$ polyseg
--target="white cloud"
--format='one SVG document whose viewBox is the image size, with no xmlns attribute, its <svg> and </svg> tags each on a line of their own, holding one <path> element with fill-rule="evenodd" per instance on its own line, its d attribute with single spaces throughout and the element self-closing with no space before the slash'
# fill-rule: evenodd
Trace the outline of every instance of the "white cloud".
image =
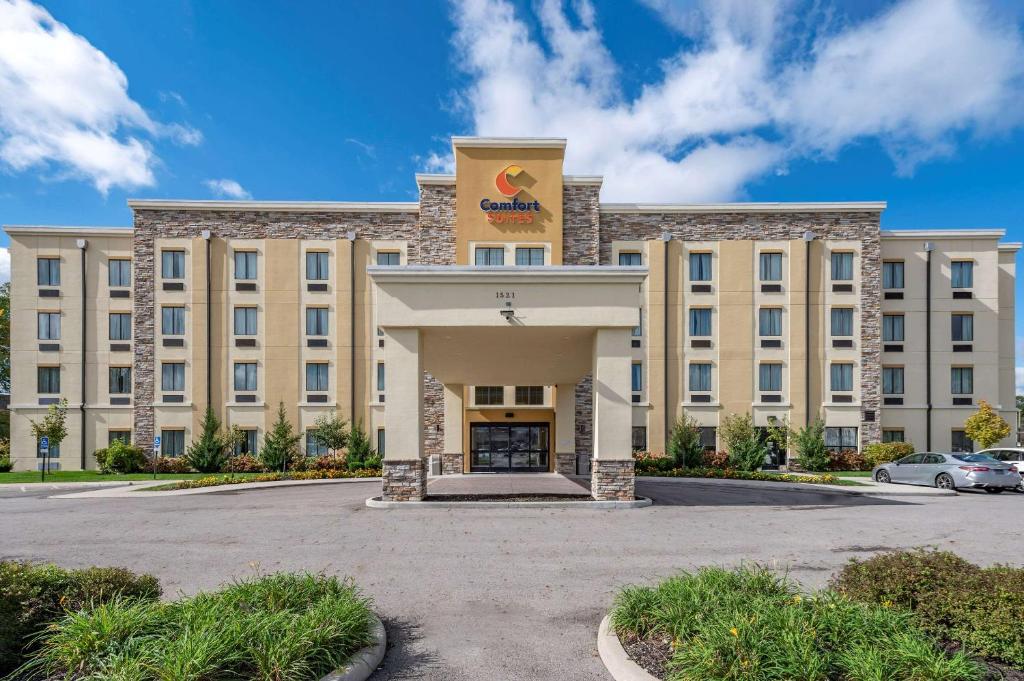
<svg viewBox="0 0 1024 681">
<path fill-rule="evenodd" d="M 35 167 L 50 170 L 58 177 L 86 179 L 104 194 L 112 187 L 152 186 L 155 182 L 153 169 L 158 161 L 149 140 L 167 137 L 181 144 L 192 145 L 202 142 L 201 132 L 179 123 L 163 124 L 153 120 L 140 105 L 129 96 L 127 76 L 104 53 L 52 17 L 47 10 L 26 0 L 0 0 L 0 162 L 18 173 Z"/>
<path fill-rule="evenodd" d="M 4 247 L 0 247 L 0 283 L 2 283 L 10 281 L 10 252 L 8 248 Z"/>
<path fill-rule="evenodd" d="M 557 0 L 540 0 L 534 33 L 508 0 L 453 0 L 457 62 L 473 79 L 458 99 L 476 134 L 502 136 L 567 136 L 566 172 L 605 174 L 604 201 L 714 201 L 738 198 L 749 183 L 774 172 L 784 174 L 789 161 L 801 158 L 830 158 L 849 144 L 876 138 L 889 153 L 898 173 L 909 174 L 918 163 L 955 151 L 957 133 L 993 135 L 1019 125 L 1024 117 L 1024 44 L 1014 22 L 999 22 L 979 0 L 904 0 L 889 10 L 854 23 L 835 21 L 832 12 L 798 6 L 801 0 L 764 0 L 753 5 L 745 0 L 641 0 L 688 37 L 687 47 L 662 64 L 662 72 L 630 100 L 621 92 L 619 66 L 605 46 L 590 0 L 576 0 L 569 11 Z M 427 156 L 427 168 L 443 166 L 447 157 Z"/>
<path fill-rule="evenodd" d="M 235 180 L 225 178 L 223 179 L 209 179 L 204 181 L 204 185 L 213 192 L 216 196 L 239 200 L 244 200 L 251 199 L 251 194 L 246 190 Z"/>
<path fill-rule="evenodd" d="M 1016 395 L 1024 395 L 1024 367 L 1015 367 L 1016 391 Z"/>
</svg>

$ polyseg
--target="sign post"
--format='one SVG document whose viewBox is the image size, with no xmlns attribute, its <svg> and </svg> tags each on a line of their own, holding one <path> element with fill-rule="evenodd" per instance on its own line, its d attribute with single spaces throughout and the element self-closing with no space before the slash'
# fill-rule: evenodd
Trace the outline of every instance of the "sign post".
<svg viewBox="0 0 1024 681">
<path fill-rule="evenodd" d="M 161 436 L 155 436 L 153 443 L 153 476 L 155 480 L 157 476 L 157 464 L 161 449 Z"/>
<path fill-rule="evenodd" d="M 49 440 L 48 436 L 42 436 L 39 441 L 40 453 L 42 454 L 41 481 L 45 481 L 45 477 L 48 466 L 49 444 Z"/>
</svg>

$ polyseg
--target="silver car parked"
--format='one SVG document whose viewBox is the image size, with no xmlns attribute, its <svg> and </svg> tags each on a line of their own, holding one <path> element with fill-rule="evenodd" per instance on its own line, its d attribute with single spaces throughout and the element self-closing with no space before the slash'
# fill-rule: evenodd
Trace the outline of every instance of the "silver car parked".
<svg viewBox="0 0 1024 681">
<path fill-rule="evenodd" d="M 1010 465 L 984 454 L 923 452 L 910 455 L 895 461 L 878 466 L 872 471 L 873 479 L 881 483 L 897 483 L 933 486 L 944 489 L 983 489 L 987 492 L 997 494 L 1005 490 L 1011 490 L 1019 484 L 1021 478 Z"/>
</svg>

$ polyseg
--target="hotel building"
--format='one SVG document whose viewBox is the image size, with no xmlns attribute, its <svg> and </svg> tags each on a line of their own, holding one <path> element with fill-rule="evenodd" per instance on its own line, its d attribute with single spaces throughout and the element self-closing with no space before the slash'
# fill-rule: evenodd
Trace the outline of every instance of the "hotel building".
<svg viewBox="0 0 1024 681">
<path fill-rule="evenodd" d="M 8 227 L 12 259 L 12 450 L 17 469 L 37 469 L 43 464 L 30 425 L 61 397 L 69 402 L 68 437 L 50 455 L 54 469 L 94 468 L 93 451 L 120 437 L 150 448 L 158 435 L 163 456 L 180 456 L 195 435 L 207 405 L 248 434 L 243 450 L 256 451 L 282 403 L 292 423 L 303 432 L 321 415 L 332 411 L 365 427 L 384 456 L 384 495 L 394 499 L 420 499 L 431 459 L 440 474 L 513 471 L 590 472 L 595 498 L 633 498 L 632 450 L 663 451 L 667 430 L 684 413 L 700 422 L 706 448 L 719 447 L 716 428 L 725 414 L 750 412 L 759 427 L 781 419 L 798 426 L 820 415 L 830 448 L 853 448 L 888 439 L 912 442 L 921 450 L 968 449 L 962 422 L 984 398 L 1009 420 L 1015 419 L 1014 320 L 1015 243 L 1001 243 L 1002 230 L 881 231 L 882 203 L 602 204 L 600 177 L 563 175 L 564 139 L 454 138 L 455 175 L 418 175 L 419 201 L 402 203 L 132 200 L 133 228 Z M 784 453 L 773 453 L 770 465 L 786 466 Z"/>
</svg>

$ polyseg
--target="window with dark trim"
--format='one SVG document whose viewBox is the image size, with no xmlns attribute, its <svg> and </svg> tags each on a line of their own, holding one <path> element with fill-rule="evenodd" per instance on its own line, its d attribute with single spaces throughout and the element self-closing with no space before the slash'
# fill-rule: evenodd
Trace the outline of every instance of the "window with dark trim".
<svg viewBox="0 0 1024 681">
<path fill-rule="evenodd" d="M 951 264 L 951 288 L 973 288 L 973 261 L 953 261 Z"/>
<path fill-rule="evenodd" d="M 515 405 L 544 405 L 544 386 L 515 386 Z"/>
<path fill-rule="evenodd" d="M 885 261 L 883 264 L 883 289 L 904 289 L 904 261 Z"/>
<path fill-rule="evenodd" d="M 504 247 L 477 247 L 475 250 L 474 262 L 476 266 L 504 266 Z"/>
<path fill-rule="evenodd" d="M 112 444 L 116 441 L 122 442 L 123 444 L 130 445 L 131 443 L 131 430 L 108 430 L 108 445 Z"/>
<path fill-rule="evenodd" d="M 712 365 L 709 363 L 698 363 L 694 362 L 689 364 L 688 373 L 688 383 L 690 392 L 706 392 L 711 391 L 712 387 L 711 374 Z"/>
<path fill-rule="evenodd" d="M 691 308 L 689 312 L 689 332 L 691 336 L 698 336 L 703 337 L 712 335 L 712 312 L 711 308 Z"/>
<path fill-rule="evenodd" d="M 632 429 L 631 439 L 632 449 L 635 452 L 642 452 L 647 450 L 647 428 L 644 426 L 633 426 Z"/>
<path fill-rule="evenodd" d="M 400 266 L 401 262 L 401 253 L 398 251 L 378 251 L 376 257 L 377 266 Z"/>
<path fill-rule="evenodd" d="M 257 390 L 257 362 L 234 362 L 234 390 L 239 391 L 249 392 Z"/>
<path fill-rule="evenodd" d="M 856 451 L 858 447 L 857 435 L 858 427 L 825 427 L 825 444 L 827 449 L 837 451 Z"/>
<path fill-rule="evenodd" d="M 903 429 L 883 429 L 882 434 L 882 442 L 885 443 L 905 442 L 905 433 Z"/>
<path fill-rule="evenodd" d="M 185 333 L 185 308 L 182 306 L 162 306 L 161 311 L 161 332 L 163 335 L 176 336 L 183 336 Z"/>
<path fill-rule="evenodd" d="M 707 282 L 712 281 L 712 254 L 705 252 L 695 252 L 689 254 L 689 280 L 692 282 Z"/>
<path fill-rule="evenodd" d="M 780 392 L 782 389 L 782 363 L 761 363 L 759 366 L 759 390 L 765 392 Z"/>
<path fill-rule="evenodd" d="M 56 394 L 60 393 L 60 367 L 53 367 L 41 366 L 37 368 L 37 392 L 41 394 Z"/>
<path fill-rule="evenodd" d="M 258 431 L 255 429 L 241 429 L 243 436 L 234 446 L 234 455 L 247 455 L 256 456 L 258 452 L 257 447 L 257 439 Z"/>
<path fill-rule="evenodd" d="M 161 441 L 160 452 L 163 457 L 175 458 L 181 456 L 185 450 L 185 431 L 182 429 L 165 429 L 161 431 Z"/>
<path fill-rule="evenodd" d="M 306 392 L 324 392 L 328 390 L 328 363 L 322 362 L 306 362 Z"/>
<path fill-rule="evenodd" d="M 324 307 L 306 307 L 306 336 L 328 336 L 328 308 Z"/>
<path fill-rule="evenodd" d="M 763 282 L 782 281 L 782 253 L 760 253 L 759 258 L 759 279 Z"/>
<path fill-rule="evenodd" d="M 952 452 L 974 452 L 975 447 L 973 442 L 966 434 L 964 430 L 958 429 L 951 430 L 951 448 Z"/>
<path fill-rule="evenodd" d="M 385 428 L 377 428 L 377 452 L 380 457 L 384 457 L 386 449 L 386 433 Z"/>
<path fill-rule="evenodd" d="M 758 312 L 759 316 L 759 335 L 763 337 L 777 337 L 782 335 L 782 308 L 760 308 Z"/>
<path fill-rule="evenodd" d="M 328 279 L 329 275 L 329 253 L 322 251 L 307 251 L 305 259 L 306 273 L 306 279 L 312 281 L 323 281 Z"/>
<path fill-rule="evenodd" d="M 238 306 L 234 308 L 234 334 L 237 336 L 255 336 L 257 333 L 257 308 L 252 306 Z"/>
<path fill-rule="evenodd" d="M 892 395 L 902 395 L 904 392 L 904 367 L 883 367 L 882 374 L 883 394 Z"/>
<path fill-rule="evenodd" d="M 255 280 L 257 277 L 257 253 L 254 251 L 234 251 L 234 274 L 236 280 Z"/>
<path fill-rule="evenodd" d="M 61 336 L 61 316 L 59 312 L 37 312 L 38 340 L 60 340 Z"/>
<path fill-rule="evenodd" d="M 619 266 L 642 266 L 642 257 L 640 252 L 620 252 L 618 256 L 618 262 Z"/>
<path fill-rule="evenodd" d="M 109 390 L 110 394 L 122 395 L 131 394 L 132 389 L 131 382 L 131 367 L 109 367 Z"/>
<path fill-rule="evenodd" d="M 702 448 L 706 451 L 715 451 L 717 447 L 717 429 L 714 427 L 705 426 L 699 428 L 700 436 L 700 441 Z"/>
<path fill-rule="evenodd" d="M 834 281 L 849 281 L 853 279 L 853 266 L 854 254 L 851 252 L 835 252 L 831 254 L 831 279 Z"/>
<path fill-rule="evenodd" d="M 951 367 L 951 392 L 956 395 L 959 394 L 973 394 L 973 367 Z"/>
<path fill-rule="evenodd" d="M 474 401 L 476 405 L 489 406 L 499 406 L 504 404 L 504 390 L 503 386 L 475 386 L 474 391 Z"/>
<path fill-rule="evenodd" d="M 60 258 L 37 258 L 37 282 L 39 286 L 60 286 Z"/>
<path fill-rule="evenodd" d="M 951 315 L 951 340 L 954 342 L 973 342 L 973 314 L 965 314 L 955 313 Z"/>
<path fill-rule="evenodd" d="M 517 247 L 515 250 L 515 260 L 517 266 L 544 266 L 544 247 Z"/>
<path fill-rule="evenodd" d="M 132 337 L 131 313 L 109 313 L 109 340 L 126 341 L 130 341 Z"/>
<path fill-rule="evenodd" d="M 853 335 L 853 308 L 831 308 L 831 335 L 837 337 L 847 337 Z"/>
<path fill-rule="evenodd" d="M 643 385 L 643 366 L 641 362 L 633 362 L 631 368 L 631 386 L 632 392 L 641 392 Z"/>
<path fill-rule="evenodd" d="M 904 315 L 900 314 L 887 314 L 883 316 L 883 341 L 888 342 L 904 342 Z"/>
<path fill-rule="evenodd" d="M 184 279 L 184 267 L 185 251 L 181 250 L 165 250 L 161 252 L 161 277 L 164 279 Z"/>
<path fill-rule="evenodd" d="M 184 391 L 185 387 L 185 367 L 184 363 L 178 362 L 163 362 L 161 368 L 161 391 L 177 392 Z"/>
<path fill-rule="evenodd" d="M 127 259 L 108 259 L 108 284 L 110 288 L 127 287 L 131 287 L 131 260 Z"/>
<path fill-rule="evenodd" d="M 853 390 L 853 363 L 833 363 L 830 367 L 830 386 L 832 391 L 847 392 Z"/>
</svg>

